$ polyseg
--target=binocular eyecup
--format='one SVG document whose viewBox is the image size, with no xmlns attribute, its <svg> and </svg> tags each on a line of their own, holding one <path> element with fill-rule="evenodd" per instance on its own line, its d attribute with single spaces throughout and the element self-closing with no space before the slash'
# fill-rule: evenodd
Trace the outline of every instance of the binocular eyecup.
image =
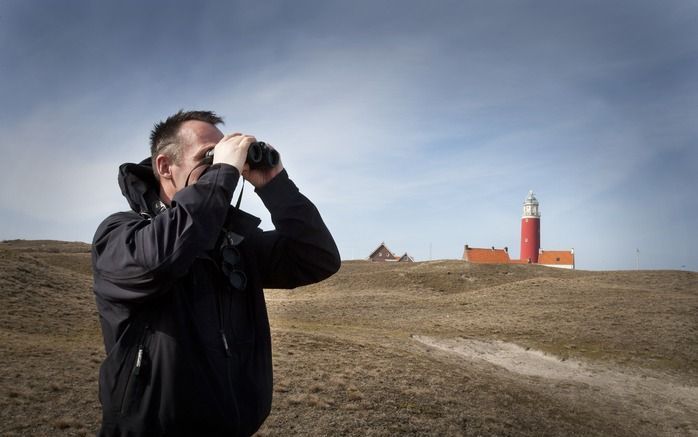
<svg viewBox="0 0 698 437">
<path fill-rule="evenodd" d="M 270 147 L 264 142 L 253 142 L 249 147 L 246 162 L 251 169 L 257 169 L 272 168 L 279 164 L 280 156 L 278 152 Z M 212 162 L 214 153 L 213 148 L 206 153 L 204 160 Z"/>
</svg>

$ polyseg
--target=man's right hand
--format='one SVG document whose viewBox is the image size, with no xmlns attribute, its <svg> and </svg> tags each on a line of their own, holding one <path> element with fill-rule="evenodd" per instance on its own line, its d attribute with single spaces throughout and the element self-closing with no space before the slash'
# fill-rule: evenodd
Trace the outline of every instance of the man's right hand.
<svg viewBox="0 0 698 437">
<path fill-rule="evenodd" d="M 238 169 L 241 175 L 247 158 L 248 150 L 251 144 L 256 141 L 256 138 L 250 135 L 244 135 L 240 133 L 226 135 L 214 146 L 214 155 L 213 164 L 224 163 L 232 165 Z"/>
</svg>

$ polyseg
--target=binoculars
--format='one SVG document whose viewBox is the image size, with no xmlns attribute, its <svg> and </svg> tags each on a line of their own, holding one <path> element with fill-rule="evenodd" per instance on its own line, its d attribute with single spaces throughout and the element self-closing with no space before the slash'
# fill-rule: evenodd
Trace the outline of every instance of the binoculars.
<svg viewBox="0 0 698 437">
<path fill-rule="evenodd" d="M 280 156 L 278 152 L 270 147 L 264 142 L 253 142 L 249 147 L 246 161 L 251 169 L 273 168 L 280 162 Z M 214 152 L 213 148 L 206 153 L 204 160 L 212 163 Z"/>
</svg>

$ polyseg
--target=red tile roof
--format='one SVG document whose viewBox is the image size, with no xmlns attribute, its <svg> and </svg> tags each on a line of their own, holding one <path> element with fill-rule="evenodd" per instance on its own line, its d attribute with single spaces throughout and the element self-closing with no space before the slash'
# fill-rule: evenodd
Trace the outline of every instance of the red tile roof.
<svg viewBox="0 0 698 437">
<path fill-rule="evenodd" d="M 463 259 L 472 263 L 499 264 L 508 264 L 510 260 L 508 253 L 503 249 L 495 249 L 491 248 L 487 249 L 483 248 L 472 248 L 468 247 L 464 250 Z"/>
<path fill-rule="evenodd" d="M 539 256 L 538 263 L 548 265 L 574 265 L 574 253 L 571 251 L 558 251 L 540 250 Z"/>
</svg>

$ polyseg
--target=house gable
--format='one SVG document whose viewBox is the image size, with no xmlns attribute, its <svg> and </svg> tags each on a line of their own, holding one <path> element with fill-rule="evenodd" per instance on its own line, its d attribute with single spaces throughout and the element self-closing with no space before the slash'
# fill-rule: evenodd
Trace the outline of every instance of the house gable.
<svg viewBox="0 0 698 437">
<path fill-rule="evenodd" d="M 398 259 L 387 247 L 383 241 L 369 256 L 368 259 L 372 261 L 395 261 Z"/>
<path fill-rule="evenodd" d="M 404 253 L 398 260 L 398 262 L 414 262 L 414 259 L 406 253 Z"/>
</svg>

